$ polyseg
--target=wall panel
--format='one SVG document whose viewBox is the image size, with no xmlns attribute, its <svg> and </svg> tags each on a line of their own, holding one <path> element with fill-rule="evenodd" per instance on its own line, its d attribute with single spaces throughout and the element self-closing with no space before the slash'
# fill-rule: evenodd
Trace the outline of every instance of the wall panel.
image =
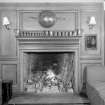
<svg viewBox="0 0 105 105">
<path fill-rule="evenodd" d="M 17 65 L 15 64 L 2 64 L 1 66 L 2 72 L 1 70 L 2 74 L 2 80 L 12 80 L 14 85 L 18 84 L 17 83 Z"/>
<path fill-rule="evenodd" d="M 76 26 L 75 25 L 77 21 L 76 20 L 76 16 L 75 18 L 76 11 L 74 10 L 75 11 L 71 10 L 64 11 L 62 10 L 63 11 L 52 10 L 52 13 L 53 11 L 56 17 L 56 21 L 54 26 L 50 28 L 44 28 L 40 26 L 39 22 L 38 18 L 39 20 L 39 15 L 41 11 L 42 10 L 37 11 L 33 10 L 35 11 L 24 11 L 22 12 L 20 17 L 21 17 L 20 23 L 21 27 L 20 25 L 21 30 L 75 30 Z"/>
<path fill-rule="evenodd" d="M 80 81 L 81 84 L 80 85 L 81 89 L 79 90 L 85 91 L 85 89 L 86 83 L 85 85 L 86 81 L 86 67 L 89 66 L 102 65 L 101 62 L 93 61 L 83 61 L 85 62 L 81 62 L 80 67 L 81 72 L 80 76 L 81 80 L 80 78 L 81 82 Z M 89 64 L 89 62 L 90 62 L 90 63 Z M 82 87 L 81 88 L 81 86 L 82 86 Z"/>
<path fill-rule="evenodd" d="M 14 28 L 15 30 L 16 28 L 16 11 L 11 10 L 13 11 L 7 10 L 2 10 L 2 12 L 0 12 L 1 14 L 0 18 L 2 22 L 3 17 L 6 17 L 4 16 L 8 17 L 8 18 L 10 22 L 10 30 L 6 30 L 4 26 L 3 27 L 1 22 L 1 26 L 2 26 L 0 31 L 1 35 L 0 34 L 1 39 L 0 40 L 1 40 L 1 44 L 0 57 L 7 57 L 11 58 L 12 57 L 16 57 L 16 41 L 15 34 L 16 36 Z"/>
</svg>

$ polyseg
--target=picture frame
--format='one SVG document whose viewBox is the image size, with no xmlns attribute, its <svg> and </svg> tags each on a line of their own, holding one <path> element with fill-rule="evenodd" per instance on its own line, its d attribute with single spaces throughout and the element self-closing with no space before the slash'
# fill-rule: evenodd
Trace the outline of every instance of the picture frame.
<svg viewBox="0 0 105 105">
<path fill-rule="evenodd" d="M 86 35 L 85 38 L 85 50 L 97 50 L 97 35 L 96 34 L 92 34 L 90 35 Z"/>
</svg>

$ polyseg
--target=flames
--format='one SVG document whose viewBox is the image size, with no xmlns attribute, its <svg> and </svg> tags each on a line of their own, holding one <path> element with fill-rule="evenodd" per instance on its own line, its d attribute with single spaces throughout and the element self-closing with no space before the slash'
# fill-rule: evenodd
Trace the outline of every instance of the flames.
<svg viewBox="0 0 105 105">
<path fill-rule="evenodd" d="M 47 77 L 45 78 L 50 79 L 53 81 L 54 81 L 56 76 L 53 71 L 49 69 L 47 72 Z"/>
</svg>

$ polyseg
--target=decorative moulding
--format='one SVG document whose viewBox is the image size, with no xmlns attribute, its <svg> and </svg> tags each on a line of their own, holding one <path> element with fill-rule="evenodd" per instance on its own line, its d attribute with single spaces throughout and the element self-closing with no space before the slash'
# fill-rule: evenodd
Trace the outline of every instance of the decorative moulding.
<svg viewBox="0 0 105 105">
<path fill-rule="evenodd" d="M 79 40 L 77 39 L 81 37 L 79 30 L 75 30 L 77 31 L 20 31 L 18 35 L 15 37 L 19 40 L 72 40 L 70 39 L 75 40 Z"/>
</svg>

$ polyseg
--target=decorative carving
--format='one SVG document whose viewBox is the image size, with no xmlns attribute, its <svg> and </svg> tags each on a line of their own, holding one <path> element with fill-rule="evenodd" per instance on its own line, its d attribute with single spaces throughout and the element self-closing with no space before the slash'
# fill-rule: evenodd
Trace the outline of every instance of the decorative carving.
<svg viewBox="0 0 105 105">
<path fill-rule="evenodd" d="M 55 13 L 49 10 L 46 10 L 42 11 L 39 15 L 39 21 L 40 25 L 46 28 L 48 28 L 54 25 L 56 20 L 56 18 Z"/>
<path fill-rule="evenodd" d="M 80 36 L 80 33 L 79 35 L 77 30 L 75 31 L 51 31 L 47 30 L 49 31 L 20 31 L 18 35 L 17 34 L 17 38 L 22 37 L 29 38 L 30 37 L 35 38 L 33 37 L 38 38 L 50 38 L 48 37 L 53 38 L 66 38 L 73 37 Z"/>
<path fill-rule="evenodd" d="M 23 43 L 25 42 L 23 41 L 30 41 L 30 43 L 32 43 L 34 42 L 32 41 L 36 41 L 34 43 L 36 43 L 37 43 L 37 41 L 42 41 L 40 42 L 44 41 L 44 43 L 48 43 L 46 42 L 50 40 L 51 42 L 52 44 L 52 42 L 55 43 L 54 41 L 59 41 L 56 43 L 63 43 L 61 42 L 66 43 L 68 43 L 74 45 L 72 44 L 79 45 L 81 36 L 77 34 L 76 35 L 74 31 L 20 31 L 18 35 L 17 34 L 16 38 Z"/>
</svg>

